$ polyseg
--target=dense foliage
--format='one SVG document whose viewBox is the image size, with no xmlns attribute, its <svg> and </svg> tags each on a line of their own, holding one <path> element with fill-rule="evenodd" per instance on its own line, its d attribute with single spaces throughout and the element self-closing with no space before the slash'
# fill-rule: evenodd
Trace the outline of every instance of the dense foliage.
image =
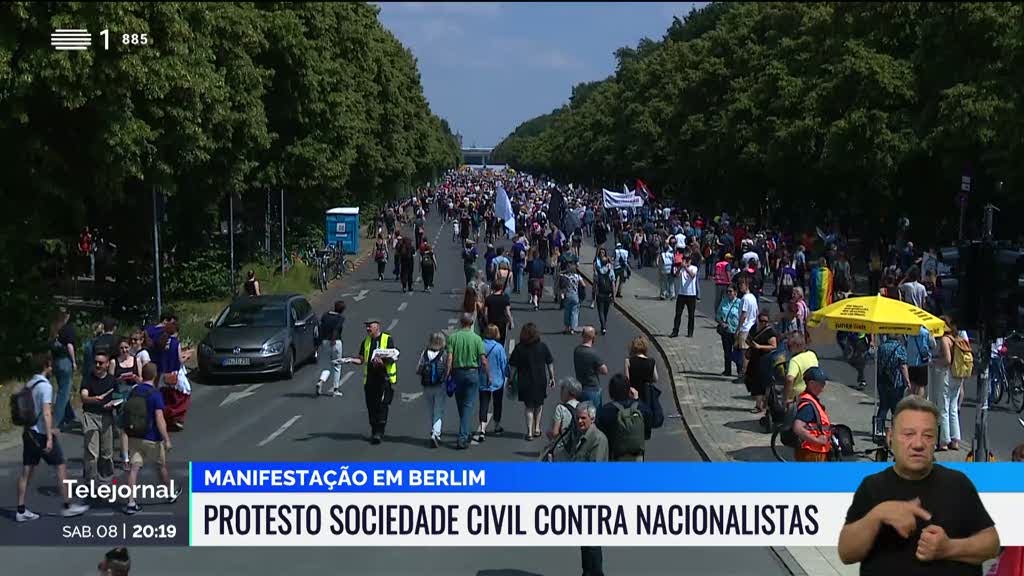
<svg viewBox="0 0 1024 576">
<path fill-rule="evenodd" d="M 654 191 L 708 211 L 725 209 L 804 229 L 831 220 L 860 235 L 893 234 L 895 220 L 903 215 L 911 219 L 911 235 L 924 241 L 948 242 L 956 237 L 959 219 L 956 197 L 965 171 L 974 177 L 967 221 L 968 236 L 977 234 L 983 205 L 991 201 L 1000 207 L 997 235 L 1016 238 L 1022 231 L 1014 215 L 1024 210 L 1024 12 L 1021 3 L 713 3 L 672 24 L 663 39 L 618 50 L 615 75 L 599 83 L 578 86 L 567 105 L 521 126 L 495 149 L 494 158 L 522 169 L 613 189 L 642 177 Z"/>
<path fill-rule="evenodd" d="M 157 188 L 165 212 L 161 240 L 176 262 L 190 261 L 194 255 L 222 254 L 226 246 L 219 222 L 227 219 L 228 194 L 234 194 L 242 232 L 236 242 L 240 262 L 258 252 L 268 209 L 276 220 L 278 191 L 284 190 L 288 229 L 322 223 L 324 209 L 341 205 L 369 205 L 395 196 L 459 163 L 459 147 L 447 123 L 432 114 L 424 97 L 414 57 L 377 21 L 378 8 L 366 3 L 142 3 L 10 2 L 0 5 L 0 150 L 4 212 L 0 234 L 0 315 L 5 319 L 0 341 L 3 358 L 13 358 L 30 346 L 52 303 L 54 278 L 70 276 L 44 254 L 71 253 L 82 226 L 109 227 L 109 240 L 117 245 L 117 262 L 139 274 L 136 288 L 148 294 L 152 267 L 152 191 Z M 84 28 L 94 35 L 90 50 L 60 53 L 48 45 L 53 28 Z M 122 45 L 122 34 L 147 34 L 148 45 Z M 187 277 L 170 283 L 175 292 L 189 292 Z M 192 267 L 203 279 L 197 290 L 211 293 L 208 275 Z M 110 29 L 110 50 L 104 52 L 99 30 Z"/>
</svg>

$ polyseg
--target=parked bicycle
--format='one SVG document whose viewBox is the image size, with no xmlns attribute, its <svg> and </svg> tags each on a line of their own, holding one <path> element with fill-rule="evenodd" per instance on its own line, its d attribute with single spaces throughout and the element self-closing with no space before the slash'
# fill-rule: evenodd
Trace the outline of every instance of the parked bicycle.
<svg viewBox="0 0 1024 576">
<path fill-rule="evenodd" d="M 991 405 L 995 405 L 1001 402 L 1004 396 L 1008 396 L 1010 407 L 1019 414 L 1024 410 L 1024 360 L 1020 355 L 1020 350 L 1024 341 L 1024 337 L 1014 330 L 998 343 L 991 358 L 990 376 L 991 380 L 991 394 L 989 400 Z"/>
</svg>

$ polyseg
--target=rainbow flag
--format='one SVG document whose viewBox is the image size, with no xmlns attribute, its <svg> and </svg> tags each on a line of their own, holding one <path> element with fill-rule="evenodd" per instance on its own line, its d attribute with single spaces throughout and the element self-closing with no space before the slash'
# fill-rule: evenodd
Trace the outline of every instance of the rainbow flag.
<svg viewBox="0 0 1024 576">
<path fill-rule="evenodd" d="M 810 285 L 806 298 L 809 310 L 813 312 L 833 303 L 833 273 L 827 267 L 816 267 L 811 270 L 810 275 Z"/>
</svg>

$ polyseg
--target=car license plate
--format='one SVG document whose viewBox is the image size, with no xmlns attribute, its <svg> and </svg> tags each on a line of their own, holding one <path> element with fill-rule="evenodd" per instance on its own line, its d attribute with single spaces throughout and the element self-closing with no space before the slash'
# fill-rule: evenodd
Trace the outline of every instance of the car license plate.
<svg viewBox="0 0 1024 576">
<path fill-rule="evenodd" d="M 223 360 L 223 365 L 228 366 L 241 366 L 250 365 L 250 358 L 246 358 L 227 358 Z"/>
</svg>

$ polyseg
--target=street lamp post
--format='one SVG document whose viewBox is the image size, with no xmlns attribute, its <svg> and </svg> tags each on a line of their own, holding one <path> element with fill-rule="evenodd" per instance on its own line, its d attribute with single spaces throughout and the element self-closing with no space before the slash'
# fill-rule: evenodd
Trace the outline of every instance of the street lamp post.
<svg viewBox="0 0 1024 576">
<path fill-rule="evenodd" d="M 157 205 L 157 195 L 156 186 L 152 186 L 151 189 L 153 213 L 153 228 L 154 261 L 156 304 L 157 321 L 162 316 L 162 301 L 160 279 L 161 260 L 159 242 L 159 217 Z"/>
<path fill-rule="evenodd" d="M 281 240 L 281 272 L 282 278 L 285 274 L 285 222 L 284 209 L 285 211 L 284 202 L 284 191 L 282 187 L 280 191 L 280 218 Z"/>
</svg>

